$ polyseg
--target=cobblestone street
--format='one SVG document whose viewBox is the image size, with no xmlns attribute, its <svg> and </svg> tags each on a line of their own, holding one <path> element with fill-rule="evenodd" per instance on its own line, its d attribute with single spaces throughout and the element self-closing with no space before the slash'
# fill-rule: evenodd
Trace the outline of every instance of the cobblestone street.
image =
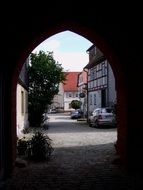
<svg viewBox="0 0 143 190">
<path fill-rule="evenodd" d="M 98 129 L 89 127 L 85 122 L 70 119 L 69 115 L 54 114 L 49 116 L 49 129 L 45 131 L 52 140 L 52 145 L 54 148 L 51 158 L 48 162 L 40 163 L 28 162 L 26 167 L 22 168 L 15 167 L 12 178 L 8 180 L 0 186 L 0 189 L 5 190 L 72 190 L 128 190 L 136 190 L 140 189 L 141 182 L 137 181 L 134 177 L 130 175 L 120 166 L 112 163 L 116 156 L 114 145 L 117 138 L 116 128 L 104 128 Z"/>
</svg>

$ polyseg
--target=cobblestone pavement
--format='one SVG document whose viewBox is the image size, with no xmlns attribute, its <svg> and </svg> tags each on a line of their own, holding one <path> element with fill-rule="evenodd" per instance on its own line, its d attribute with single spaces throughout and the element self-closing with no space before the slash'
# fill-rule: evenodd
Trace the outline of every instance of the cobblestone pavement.
<svg viewBox="0 0 143 190">
<path fill-rule="evenodd" d="M 114 142 L 116 141 L 117 135 L 116 128 L 103 129 L 97 129 L 88 127 L 88 125 L 82 122 L 75 120 L 71 120 L 68 115 L 51 115 L 49 121 L 49 128 L 46 132 L 52 140 L 54 151 L 49 161 L 41 163 L 27 162 L 27 166 L 22 168 L 15 167 L 12 177 L 2 184 L 1 183 L 0 189 L 3 190 L 141 190 L 141 180 L 137 180 L 134 176 L 130 175 L 120 166 L 112 163 L 116 155 L 114 147 Z"/>
</svg>

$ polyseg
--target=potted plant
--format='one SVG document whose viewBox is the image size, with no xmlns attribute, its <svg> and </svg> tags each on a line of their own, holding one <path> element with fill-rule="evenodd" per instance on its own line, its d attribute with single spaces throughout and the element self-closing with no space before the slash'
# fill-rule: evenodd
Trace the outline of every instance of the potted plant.
<svg viewBox="0 0 143 190">
<path fill-rule="evenodd" d="M 17 150 L 19 155 L 25 155 L 27 148 L 27 142 L 25 138 L 26 137 L 21 137 L 23 138 L 18 138 L 17 143 Z"/>
<path fill-rule="evenodd" d="M 43 134 L 44 133 L 37 131 L 39 132 L 35 132 L 35 133 L 31 139 L 31 140 L 28 141 L 28 146 L 27 151 L 28 157 L 34 160 L 39 161 L 45 160 L 50 157 L 52 150 L 53 152 L 53 149 L 51 145 L 51 140 L 48 136 Z"/>
</svg>

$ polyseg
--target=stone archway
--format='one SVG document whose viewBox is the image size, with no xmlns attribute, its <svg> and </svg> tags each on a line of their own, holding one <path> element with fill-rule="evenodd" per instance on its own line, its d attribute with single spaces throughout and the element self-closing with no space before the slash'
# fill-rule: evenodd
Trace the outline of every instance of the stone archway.
<svg viewBox="0 0 143 190">
<path fill-rule="evenodd" d="M 127 130 L 126 125 L 126 108 L 125 106 L 122 110 L 123 106 L 121 105 L 126 105 L 126 97 L 124 83 L 124 78 L 120 64 L 120 63 L 115 53 L 108 45 L 104 39 L 97 33 L 93 33 L 90 29 L 86 28 L 86 29 L 79 25 L 78 26 L 74 23 L 72 22 L 67 24 L 67 22 L 64 22 L 60 24 L 60 26 L 56 26 L 51 28 L 46 32 L 40 34 L 36 36 L 36 37 L 33 44 L 32 40 L 27 48 L 27 49 L 32 51 L 36 46 L 47 38 L 59 32 L 61 32 L 65 30 L 70 30 L 86 38 L 96 44 L 99 49 L 105 54 L 110 63 L 115 75 L 116 81 L 117 93 L 118 111 L 117 109 L 118 115 L 117 139 L 117 151 L 121 157 L 122 162 L 126 162 L 126 134 Z M 14 73 L 13 84 L 15 89 L 16 82 L 21 68 L 22 62 L 29 55 L 25 51 L 22 55 L 20 62 L 15 69 L 16 73 Z M 15 97 L 15 93 L 13 90 L 12 94 L 13 93 L 12 97 Z M 15 107 L 15 105 L 14 104 L 13 107 L 13 111 Z M 13 126 L 15 126 L 15 121 L 12 122 L 14 122 Z"/>
<path fill-rule="evenodd" d="M 4 101 L 5 110 L 4 115 L 3 129 L 6 125 L 8 127 L 4 131 L 4 136 L 3 140 L 7 138 L 6 144 L 3 143 L 4 147 L 7 151 L 2 154 L 4 154 L 3 159 L 5 158 L 4 165 L 4 170 L 9 170 L 10 167 L 12 167 L 15 159 L 15 153 L 16 145 L 15 147 L 16 139 L 16 87 L 17 81 L 22 65 L 29 54 L 37 45 L 47 38 L 54 34 L 68 29 L 72 31 L 81 35 L 97 45 L 97 46 L 105 55 L 111 64 L 115 75 L 117 90 L 118 114 L 118 132 L 117 149 L 122 161 L 126 164 L 127 154 L 126 144 L 127 138 L 127 119 L 126 112 L 127 114 L 126 107 L 126 93 L 124 83 L 125 72 L 122 69 L 120 60 L 118 57 L 118 49 L 111 47 L 113 42 L 108 33 L 109 37 L 107 37 L 101 32 L 103 27 L 99 25 L 98 31 L 92 25 L 85 23 L 85 25 L 74 22 L 74 18 L 72 21 L 65 22 L 57 22 L 53 21 L 52 26 L 47 24 L 47 26 L 43 25 L 46 23 L 41 24 L 39 21 L 39 27 L 33 29 L 29 27 L 29 31 L 30 29 L 35 31 L 29 35 L 28 31 L 24 30 L 23 33 L 19 28 L 19 35 L 14 44 L 12 45 L 16 48 L 10 52 L 12 59 L 8 58 L 7 62 L 12 61 L 8 72 L 8 76 L 7 78 L 6 67 L 2 67 L 4 71 L 3 77 L 4 85 L 3 94 L 7 94 Z M 10 119 L 6 122 L 7 116 L 7 112 Z M 24 32 L 25 36 L 22 40 L 23 34 Z M 116 39 L 116 36 L 113 37 Z M 114 28 L 114 26 L 111 27 Z"/>
</svg>

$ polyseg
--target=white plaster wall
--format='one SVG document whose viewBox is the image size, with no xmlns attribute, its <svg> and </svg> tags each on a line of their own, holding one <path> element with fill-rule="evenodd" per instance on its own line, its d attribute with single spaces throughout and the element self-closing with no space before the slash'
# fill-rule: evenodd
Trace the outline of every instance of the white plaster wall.
<svg viewBox="0 0 143 190">
<path fill-rule="evenodd" d="M 101 90 L 96 90 L 98 91 L 92 91 L 88 93 L 88 108 L 89 116 L 95 108 L 101 107 Z M 96 96 L 96 104 L 94 104 L 94 93 Z M 90 104 L 90 98 L 92 94 L 92 104 Z"/>
<path fill-rule="evenodd" d="M 69 92 L 65 92 L 64 95 L 64 111 L 69 111 L 74 109 L 70 108 L 72 109 L 69 109 L 69 104 L 70 104 L 72 100 L 81 100 L 77 97 L 72 98 L 74 97 L 67 97 L 67 95 L 65 95 Z M 75 94 L 77 93 L 76 91 Z"/>
<path fill-rule="evenodd" d="M 28 93 L 21 85 L 17 84 L 17 104 L 16 108 L 17 108 L 16 112 L 17 128 L 17 136 L 21 136 L 22 135 L 22 131 L 23 129 L 28 127 L 29 126 L 28 119 Z M 22 101 L 21 91 L 23 91 L 24 99 L 24 113 L 22 113 L 22 108 L 21 104 L 22 105 L 21 101 Z"/>
</svg>

